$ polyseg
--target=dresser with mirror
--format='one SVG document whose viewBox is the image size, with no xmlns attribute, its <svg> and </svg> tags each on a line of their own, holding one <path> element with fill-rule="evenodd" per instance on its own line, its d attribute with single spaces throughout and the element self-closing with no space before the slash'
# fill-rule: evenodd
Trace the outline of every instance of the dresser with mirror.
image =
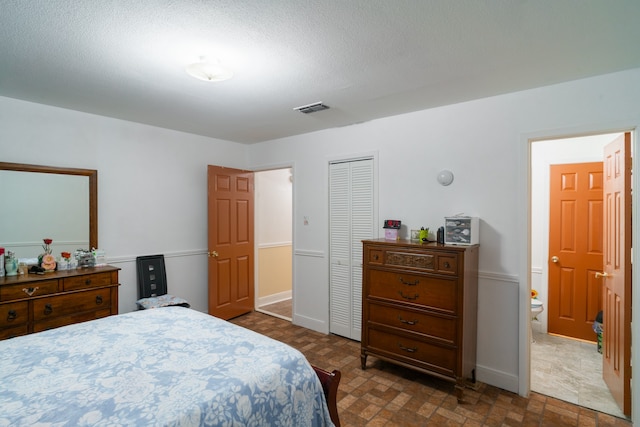
<svg viewBox="0 0 640 427">
<path fill-rule="evenodd" d="M 59 256 L 61 251 L 72 252 L 79 248 L 86 249 L 98 248 L 97 198 L 97 170 L 34 165 L 0 162 L 0 177 L 5 193 L 14 195 L 10 202 L 4 203 L 0 213 L 0 245 L 20 259 L 33 260 L 43 251 L 42 244 L 44 238 L 52 238 L 52 255 Z M 118 313 L 118 267 L 103 266 L 35 273 L 26 273 L 15 276 L 0 277 L 0 340 L 43 330 L 111 315 Z"/>
</svg>

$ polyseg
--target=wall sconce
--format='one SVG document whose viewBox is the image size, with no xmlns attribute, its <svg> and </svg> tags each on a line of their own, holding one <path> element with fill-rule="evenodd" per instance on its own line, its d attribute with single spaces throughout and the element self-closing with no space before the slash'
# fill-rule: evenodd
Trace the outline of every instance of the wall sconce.
<svg viewBox="0 0 640 427">
<path fill-rule="evenodd" d="M 448 170 L 443 170 L 439 172 L 437 176 L 437 180 L 441 185 L 446 186 L 450 185 L 453 181 L 454 180 L 454 176 L 452 172 Z"/>
<path fill-rule="evenodd" d="M 235 74 L 232 71 L 221 65 L 218 60 L 209 60 L 204 57 L 200 57 L 200 61 L 189 65 L 185 69 L 186 72 L 193 77 L 204 81 L 217 82 L 229 79 Z"/>
</svg>

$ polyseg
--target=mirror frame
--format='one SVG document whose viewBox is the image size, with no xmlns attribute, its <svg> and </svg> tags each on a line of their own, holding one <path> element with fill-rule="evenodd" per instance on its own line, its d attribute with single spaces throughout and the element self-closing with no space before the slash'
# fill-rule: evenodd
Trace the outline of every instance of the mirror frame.
<svg viewBox="0 0 640 427">
<path fill-rule="evenodd" d="M 0 170 L 4 170 L 45 173 L 86 176 L 89 178 L 89 242 L 90 246 L 89 251 L 93 248 L 99 248 L 98 243 L 98 216 L 97 203 L 98 199 L 97 180 L 97 170 L 74 168 L 68 168 L 48 166 L 25 164 L 16 163 L 0 162 Z"/>
</svg>

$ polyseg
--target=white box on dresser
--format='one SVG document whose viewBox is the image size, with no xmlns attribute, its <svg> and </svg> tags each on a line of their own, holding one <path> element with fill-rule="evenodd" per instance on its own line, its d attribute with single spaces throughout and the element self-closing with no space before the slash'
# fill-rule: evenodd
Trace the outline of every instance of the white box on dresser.
<svg viewBox="0 0 640 427">
<path fill-rule="evenodd" d="M 445 217 L 445 231 L 444 244 L 465 245 L 470 245 L 479 244 L 479 217 L 457 216 L 452 217 Z"/>
</svg>

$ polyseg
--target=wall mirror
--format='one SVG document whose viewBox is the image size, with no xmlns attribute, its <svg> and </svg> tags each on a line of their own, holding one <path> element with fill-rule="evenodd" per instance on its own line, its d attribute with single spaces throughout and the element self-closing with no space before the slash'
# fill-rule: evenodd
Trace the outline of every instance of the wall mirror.
<svg viewBox="0 0 640 427">
<path fill-rule="evenodd" d="M 98 248 L 97 205 L 97 170 L 46 166 L 0 162 L 0 185 L 3 201 L 0 210 L 0 246 L 12 251 L 20 259 L 32 259 L 42 253 L 43 238 L 50 238 L 54 241 L 51 246 L 53 255 L 59 257 L 62 251 L 73 252 L 77 249 L 85 249 Z"/>
</svg>

